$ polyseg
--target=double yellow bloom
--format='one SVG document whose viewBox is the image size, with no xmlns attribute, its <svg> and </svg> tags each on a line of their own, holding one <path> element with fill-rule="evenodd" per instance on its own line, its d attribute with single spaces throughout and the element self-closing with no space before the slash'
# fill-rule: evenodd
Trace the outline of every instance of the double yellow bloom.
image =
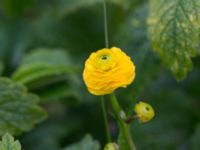
<svg viewBox="0 0 200 150">
<path fill-rule="evenodd" d="M 83 74 L 83 78 L 86 85 L 90 93 L 96 95 L 102 95 L 109 94 L 115 91 L 117 88 L 122 87 L 126 87 L 134 80 L 135 76 L 135 66 L 130 57 L 125 54 L 121 49 L 116 47 L 112 47 L 111 49 L 105 48 L 91 54 L 85 63 L 85 66 Z"/>
</svg>

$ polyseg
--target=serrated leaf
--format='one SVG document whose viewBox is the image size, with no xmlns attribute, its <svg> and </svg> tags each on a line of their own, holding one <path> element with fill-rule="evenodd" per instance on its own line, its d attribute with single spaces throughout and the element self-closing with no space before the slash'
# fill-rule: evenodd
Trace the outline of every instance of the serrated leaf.
<svg viewBox="0 0 200 150">
<path fill-rule="evenodd" d="M 18 140 L 15 141 L 13 137 L 8 133 L 7 133 L 2 137 L 2 141 L 0 141 L 0 150 L 21 150 L 21 146 Z"/>
<path fill-rule="evenodd" d="M 167 67 L 170 68 L 174 76 L 179 80 L 184 79 L 189 71 L 192 69 L 192 62 L 191 57 L 194 57 L 197 51 L 199 44 L 200 38 L 199 40 L 200 16 L 200 0 L 167 0 L 169 1 L 161 0 L 150 0 L 150 15 L 148 19 L 149 29 L 149 36 L 152 41 L 153 47 L 155 51 L 159 53 L 162 60 Z"/>
<path fill-rule="evenodd" d="M 0 135 L 2 135 L 7 132 L 14 134 L 18 134 L 22 132 L 23 131 L 28 131 L 33 128 L 35 124 L 41 122 L 46 116 L 46 114 L 42 108 L 37 105 L 39 101 L 39 97 L 33 94 L 27 92 L 27 89 L 22 85 L 13 83 L 12 81 L 6 78 L 0 78 L 0 130 Z"/>
<path fill-rule="evenodd" d="M 98 142 L 93 140 L 91 136 L 90 135 L 86 135 L 81 141 L 70 146 L 62 150 L 100 150 L 100 146 Z"/>
</svg>

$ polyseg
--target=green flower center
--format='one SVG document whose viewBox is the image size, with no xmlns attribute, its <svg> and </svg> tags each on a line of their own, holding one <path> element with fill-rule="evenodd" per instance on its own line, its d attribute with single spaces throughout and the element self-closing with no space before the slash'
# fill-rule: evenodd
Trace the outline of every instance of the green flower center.
<svg viewBox="0 0 200 150">
<path fill-rule="evenodd" d="M 102 61 L 103 60 L 107 60 L 111 57 L 109 55 L 105 54 L 100 57 Z"/>
<path fill-rule="evenodd" d="M 102 54 L 97 57 L 96 66 L 98 68 L 102 70 L 106 71 L 110 70 L 113 66 L 113 65 L 115 62 L 115 60 L 113 60 L 113 56 L 109 54 L 103 53 L 105 54 Z"/>
</svg>

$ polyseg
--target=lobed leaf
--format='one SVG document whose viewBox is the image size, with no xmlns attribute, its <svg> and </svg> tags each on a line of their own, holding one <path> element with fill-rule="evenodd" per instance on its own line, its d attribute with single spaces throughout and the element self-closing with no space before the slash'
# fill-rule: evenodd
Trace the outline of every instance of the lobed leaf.
<svg viewBox="0 0 200 150">
<path fill-rule="evenodd" d="M 15 141 L 13 137 L 8 133 L 7 133 L 2 137 L 2 141 L 0 141 L 0 150 L 21 150 L 21 146 L 18 140 Z"/>
<path fill-rule="evenodd" d="M 0 135 L 2 135 L 7 132 L 14 134 L 18 134 L 22 132 L 23 131 L 28 131 L 33 128 L 35 124 L 40 122 L 45 119 L 46 115 L 46 114 L 42 108 L 37 105 L 39 101 L 39 97 L 33 94 L 28 93 L 26 88 L 22 85 L 13 83 L 13 82 L 6 78 L 0 78 L 0 119 L 1 117 L 0 124 Z"/>
<path fill-rule="evenodd" d="M 164 63 L 172 72 L 176 79 L 180 80 L 185 78 L 187 74 L 192 68 L 192 62 L 191 58 L 195 56 L 199 47 L 199 43 L 200 39 L 199 37 L 200 21 L 200 0 L 167 0 L 169 1 L 161 0 L 150 0 L 150 15 L 148 19 L 149 31 L 149 36 L 152 42 L 154 50 L 158 52 L 161 58 Z"/>
</svg>

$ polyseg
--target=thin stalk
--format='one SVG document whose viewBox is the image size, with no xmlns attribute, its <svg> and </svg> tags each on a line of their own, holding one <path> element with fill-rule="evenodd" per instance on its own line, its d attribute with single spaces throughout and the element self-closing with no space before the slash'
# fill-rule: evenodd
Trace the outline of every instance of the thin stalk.
<svg viewBox="0 0 200 150">
<path fill-rule="evenodd" d="M 109 42 L 108 33 L 108 29 L 107 16 L 107 9 L 106 0 L 103 0 L 103 4 L 104 16 L 104 27 L 105 41 L 105 45 L 107 49 L 109 46 Z"/>
<path fill-rule="evenodd" d="M 110 95 L 111 100 L 112 108 L 113 106 L 114 113 L 116 117 L 117 122 L 119 127 L 119 140 L 118 138 L 119 142 L 120 150 L 136 150 L 136 148 L 131 136 L 130 127 L 130 125 L 126 123 L 124 119 L 122 119 L 124 112 L 120 105 L 119 104 L 115 95 L 113 94 Z"/>
<path fill-rule="evenodd" d="M 104 102 L 104 98 L 102 95 L 101 99 L 101 103 L 104 120 L 106 133 L 107 141 L 107 142 L 111 142 L 111 136 L 108 123 L 108 119 L 106 109 L 105 100 Z M 107 13 L 106 0 L 103 0 L 103 6 L 104 22 L 104 29 L 105 43 L 105 47 L 108 48 L 109 46 L 108 32 L 107 17 Z"/>
<path fill-rule="evenodd" d="M 106 133 L 107 141 L 107 142 L 111 142 L 111 137 L 108 123 L 108 119 L 106 111 L 106 107 L 105 103 L 104 98 L 105 97 L 101 96 L 101 104 L 103 116 L 104 120 Z"/>
</svg>

